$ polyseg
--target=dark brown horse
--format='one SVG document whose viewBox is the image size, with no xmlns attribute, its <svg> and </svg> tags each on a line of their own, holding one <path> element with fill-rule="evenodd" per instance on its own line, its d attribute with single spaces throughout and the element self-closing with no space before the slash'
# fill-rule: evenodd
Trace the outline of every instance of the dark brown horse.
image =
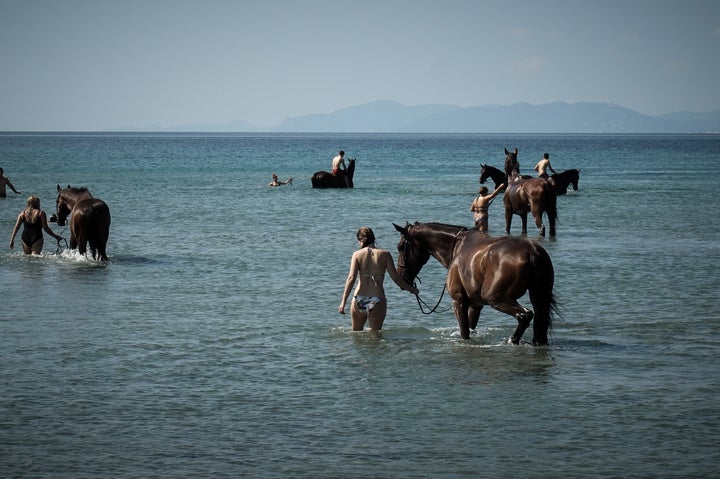
<svg viewBox="0 0 720 479">
<path fill-rule="evenodd" d="M 325 171 L 319 171 L 313 174 L 311 178 L 312 188 L 353 188 L 353 179 L 355 167 L 355 159 L 349 159 L 349 163 L 347 167 L 346 176 L 337 175 L 333 175 L 329 172 Z"/>
<path fill-rule="evenodd" d="M 526 238 L 510 237 L 495 237 L 459 226 L 430 223 L 417 223 L 403 227 L 394 225 L 402 236 L 398 245 L 398 273 L 411 284 L 431 255 L 448 270 L 446 288 L 451 297 L 462 339 L 468 339 L 471 330 L 476 328 L 482 308 L 486 305 L 517 318 L 518 325 L 511 338 L 511 343 L 518 344 L 533 318 L 533 345 L 548 345 L 548 334 L 556 304 L 553 291 L 554 279 L 554 269 L 549 255 L 541 245 Z M 518 301 L 527 291 L 534 311 L 520 305 Z"/>
<path fill-rule="evenodd" d="M 562 172 L 551 175 L 548 181 L 554 188 L 557 195 L 565 195 L 567 192 L 568 186 L 572 185 L 574 191 L 578 190 L 579 177 L 580 169 L 570 169 Z"/>
<path fill-rule="evenodd" d="M 541 178 L 534 178 L 526 179 L 516 175 L 510 178 L 503 197 L 505 212 L 506 234 L 510 234 L 510 230 L 513 214 L 521 216 L 522 225 L 521 234 L 527 234 L 527 213 L 532 213 L 537 227 L 541 236 L 545 236 L 545 226 L 542 221 L 543 213 L 547 214 L 549 225 L 549 235 L 554 236 L 556 232 L 557 208 L 557 195 L 554 188 L 545 180 Z M 510 152 L 505 148 L 506 156 L 517 157 L 517 150 Z M 514 160 L 510 158 L 505 163 Z"/>
<path fill-rule="evenodd" d="M 57 225 L 64 226 L 69 215 L 70 217 L 70 240 L 69 245 L 70 249 L 77 249 L 80 254 L 85 255 L 87 251 L 87 244 L 89 244 L 93 259 L 107 260 L 106 248 L 111 220 L 109 208 L 105 202 L 92 196 L 87 188 L 68 187 L 64 189 L 57 185 L 58 195 L 56 205 Z"/>
<path fill-rule="evenodd" d="M 563 195 L 567 193 L 568 186 L 572 185 L 574 192 L 578 190 L 579 177 L 580 169 L 570 169 L 562 172 L 551 175 L 548 181 L 555 189 L 557 195 Z M 505 183 L 506 177 L 502 170 L 486 164 L 481 164 L 479 183 L 484 184 L 488 178 L 492 179 L 495 184 L 495 188 Z M 527 175 L 520 175 L 524 179 L 530 179 L 534 177 Z"/>
</svg>

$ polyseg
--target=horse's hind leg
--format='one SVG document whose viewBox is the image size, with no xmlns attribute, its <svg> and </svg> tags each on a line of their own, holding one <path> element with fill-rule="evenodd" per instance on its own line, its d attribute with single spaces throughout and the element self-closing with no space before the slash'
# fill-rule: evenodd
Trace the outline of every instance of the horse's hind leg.
<svg viewBox="0 0 720 479">
<path fill-rule="evenodd" d="M 538 210 L 535 206 L 533 206 L 532 213 L 533 216 L 535 221 L 536 226 L 539 231 L 540 236 L 545 236 L 545 227 L 542 221 L 542 216 L 543 212 Z"/>
<path fill-rule="evenodd" d="M 489 301 L 490 306 L 497 310 L 515 317 L 518 323 L 517 327 L 511 338 L 511 342 L 518 345 L 525 331 L 529 326 L 534 316 L 533 311 L 521 306 L 517 301 L 495 302 Z"/>
<path fill-rule="evenodd" d="M 509 235 L 510 233 L 511 226 L 512 222 L 513 213 L 510 209 L 506 208 L 505 211 L 505 234 Z"/>
</svg>

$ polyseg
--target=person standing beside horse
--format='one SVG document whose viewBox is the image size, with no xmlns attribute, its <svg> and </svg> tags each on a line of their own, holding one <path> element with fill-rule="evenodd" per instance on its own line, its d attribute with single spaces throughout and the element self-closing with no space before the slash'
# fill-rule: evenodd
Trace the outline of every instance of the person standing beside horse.
<svg viewBox="0 0 720 479">
<path fill-rule="evenodd" d="M 477 198 L 471 204 L 470 209 L 474 214 L 474 222 L 475 226 L 481 233 L 488 233 L 488 210 L 490 205 L 496 196 L 506 187 L 503 183 L 490 194 L 488 188 L 484 186 L 480 187 Z"/>
<path fill-rule="evenodd" d="M 353 253 L 350 264 L 350 268 L 338 310 L 340 314 L 345 314 L 346 301 L 357 279 L 358 283 L 351 306 L 351 322 L 353 331 L 362 331 L 367 321 L 371 330 L 381 330 L 387 311 L 387 304 L 383 284 L 385 273 L 389 273 L 392 280 L 402 289 L 417 295 L 419 291 L 414 286 L 407 283 L 401 278 L 396 269 L 391 255 L 388 251 L 376 247 L 374 234 L 371 228 L 361 227 L 357 232 L 356 237 L 360 244 L 360 249 Z"/>
<path fill-rule="evenodd" d="M 3 168 L 0 168 L 0 197 L 6 197 L 7 195 L 6 190 L 6 186 L 10 188 L 14 192 L 17 194 L 21 194 L 21 192 L 16 190 L 16 189 L 9 179 L 9 178 L 5 177 Z"/>
<path fill-rule="evenodd" d="M 28 198 L 25 209 L 19 214 L 11 236 L 9 245 L 10 249 L 14 249 L 14 239 L 21 225 L 25 225 L 21 237 L 22 250 L 26 254 L 41 254 L 43 248 L 44 242 L 43 230 L 53 237 L 59 242 L 62 237 L 54 233 L 49 227 L 46 214 L 40 207 L 40 200 L 37 195 L 33 195 Z"/>
<path fill-rule="evenodd" d="M 332 160 L 332 165 L 331 174 L 334 176 L 339 176 L 343 177 L 347 187 L 350 188 L 347 176 L 347 169 L 344 158 L 345 152 L 341 149 L 338 154 Z"/>
<path fill-rule="evenodd" d="M 550 170 L 554 175 L 557 172 L 551 166 L 548 153 L 544 153 L 543 158 L 535 165 L 534 170 L 538 173 L 538 177 L 548 180 L 549 176 L 546 170 Z"/>
</svg>

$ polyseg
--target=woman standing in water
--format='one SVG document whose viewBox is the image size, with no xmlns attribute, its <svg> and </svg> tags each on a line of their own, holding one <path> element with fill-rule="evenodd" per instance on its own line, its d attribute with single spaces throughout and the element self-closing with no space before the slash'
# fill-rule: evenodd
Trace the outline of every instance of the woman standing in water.
<svg viewBox="0 0 720 479">
<path fill-rule="evenodd" d="M 37 195 L 33 195 L 28 198 L 25 209 L 19 214 L 11 236 L 9 245 L 10 249 L 14 249 L 14 239 L 21 225 L 25 225 L 21 237 L 22 250 L 26 254 L 41 254 L 43 248 L 44 242 L 43 230 L 53 237 L 59 242 L 62 238 L 51 230 L 48 225 L 46 214 L 40 207 L 40 200 Z"/>
<path fill-rule="evenodd" d="M 356 235 L 360 245 L 360 249 L 352 254 L 349 273 L 345 285 L 339 309 L 339 314 L 345 314 L 345 306 L 351 290 L 358 278 L 358 283 L 351 306 L 352 331 L 362 331 L 367 321 L 371 330 L 381 330 L 387 311 L 387 304 L 383 284 L 385 273 L 389 273 L 392 280 L 402 289 L 417 295 L 418 289 L 407 283 L 399 276 L 390 253 L 375 246 L 375 237 L 373 231 L 367 227 L 361 227 Z"/>
</svg>

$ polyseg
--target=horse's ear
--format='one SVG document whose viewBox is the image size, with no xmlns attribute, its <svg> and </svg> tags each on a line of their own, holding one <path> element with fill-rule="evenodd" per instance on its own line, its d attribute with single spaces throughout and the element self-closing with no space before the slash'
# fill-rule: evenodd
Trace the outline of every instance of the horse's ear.
<svg viewBox="0 0 720 479">
<path fill-rule="evenodd" d="M 57 191 L 59 192 L 63 191 L 62 190 L 59 184 L 57 186 Z"/>
<path fill-rule="evenodd" d="M 514 152 L 516 156 L 518 153 L 518 148 L 517 149 L 516 147 Z"/>
<path fill-rule="evenodd" d="M 504 151 L 507 156 L 509 153 L 510 152 L 506 149 L 508 148 L 505 148 Z"/>
<path fill-rule="evenodd" d="M 394 223 L 393 224 L 393 225 L 397 231 L 401 233 L 404 237 L 407 233 L 407 229 L 400 226 Z"/>
</svg>

